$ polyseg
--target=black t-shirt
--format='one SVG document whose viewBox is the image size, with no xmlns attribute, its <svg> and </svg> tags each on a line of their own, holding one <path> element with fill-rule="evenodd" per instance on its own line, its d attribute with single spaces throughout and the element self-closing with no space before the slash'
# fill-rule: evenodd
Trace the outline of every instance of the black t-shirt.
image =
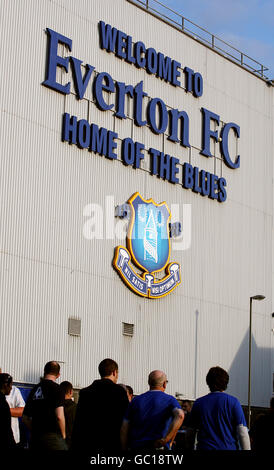
<svg viewBox="0 0 274 470">
<path fill-rule="evenodd" d="M 80 391 L 79 400 L 77 408 L 75 423 L 73 430 L 72 441 L 73 449 L 77 448 L 91 453 L 102 452 L 106 452 L 112 455 L 120 451 L 120 430 L 123 418 L 129 404 L 126 391 L 120 386 L 105 378 L 100 380 L 96 380 L 88 387 Z"/>
<path fill-rule="evenodd" d="M 69 447 L 70 447 L 71 443 L 71 438 L 72 434 L 73 426 L 75 419 L 76 412 L 77 406 L 75 402 L 71 399 L 65 399 L 64 405 L 64 409 L 66 428 L 66 441 Z"/>
<path fill-rule="evenodd" d="M 9 449 L 15 447 L 15 443 L 11 426 L 11 417 L 10 408 L 6 400 L 5 396 L 1 391 L 0 393 L 0 448 L 4 450 Z"/>
<path fill-rule="evenodd" d="M 57 407 L 64 406 L 64 395 L 58 384 L 51 380 L 46 379 L 42 379 L 40 383 L 35 386 L 30 393 L 24 410 L 24 414 L 32 419 L 32 430 L 33 438 L 44 433 L 52 432 L 61 434 L 57 421 L 55 411 Z"/>
</svg>

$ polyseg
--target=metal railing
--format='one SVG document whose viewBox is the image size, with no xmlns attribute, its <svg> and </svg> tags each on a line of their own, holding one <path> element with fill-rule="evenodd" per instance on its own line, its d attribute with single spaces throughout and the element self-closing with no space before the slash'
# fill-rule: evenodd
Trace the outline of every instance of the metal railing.
<svg viewBox="0 0 274 470">
<path fill-rule="evenodd" d="M 145 10 L 152 13 L 156 16 L 175 27 L 179 30 L 216 51 L 222 55 L 248 70 L 257 76 L 267 81 L 270 81 L 264 72 L 270 69 L 249 56 L 205 29 L 201 27 L 165 5 L 158 0 L 126 0 L 131 3 L 139 6 Z"/>
</svg>

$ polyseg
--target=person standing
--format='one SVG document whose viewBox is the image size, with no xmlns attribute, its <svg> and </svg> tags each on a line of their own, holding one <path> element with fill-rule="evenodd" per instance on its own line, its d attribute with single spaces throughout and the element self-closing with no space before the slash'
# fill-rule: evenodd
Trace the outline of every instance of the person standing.
<svg viewBox="0 0 274 470">
<path fill-rule="evenodd" d="M 129 404 L 126 391 L 122 387 L 117 384 L 118 376 L 118 364 L 113 360 L 108 358 L 101 361 L 98 368 L 101 379 L 96 380 L 90 385 L 80 391 L 72 437 L 72 450 L 81 453 L 92 455 L 102 454 L 115 455 L 119 454 L 120 450 L 120 430 L 123 417 Z"/>
<path fill-rule="evenodd" d="M 12 449 L 16 446 L 11 426 L 11 415 L 9 406 L 6 400 L 6 396 L 8 396 L 11 391 L 12 387 L 12 377 L 8 374 L 4 373 L 0 373 L 0 446 L 2 450 L 8 450 Z"/>
<path fill-rule="evenodd" d="M 25 402 L 19 389 L 18 387 L 12 386 L 12 388 L 11 392 L 6 398 L 10 408 L 12 429 L 14 437 L 16 444 L 20 444 L 20 437 L 19 420 L 22 416 L 25 405 Z"/>
<path fill-rule="evenodd" d="M 122 449 L 125 451 L 130 450 L 134 452 L 137 451 L 144 452 L 142 451 L 153 452 L 155 449 L 164 447 L 169 449 L 172 445 L 174 439 L 178 430 L 182 424 L 184 418 L 184 414 L 178 401 L 172 396 L 165 393 L 168 381 L 166 375 L 163 371 L 155 370 L 150 373 L 148 379 L 150 390 L 134 398 L 130 403 L 122 425 L 121 434 Z"/>
<path fill-rule="evenodd" d="M 63 393 L 56 381 L 60 374 L 60 365 L 55 361 L 49 361 L 44 368 L 44 378 L 31 390 L 24 409 L 23 416 L 23 421 L 31 432 L 31 448 L 35 450 L 42 450 L 46 451 L 59 450 L 67 450 L 65 428 L 64 405 L 64 400 Z"/>
<path fill-rule="evenodd" d="M 131 402 L 134 396 L 133 388 L 129 385 L 126 385 L 126 389 L 129 402 Z"/>
<path fill-rule="evenodd" d="M 191 401 L 186 399 L 182 401 L 182 408 L 184 412 L 185 416 L 183 425 L 186 426 L 190 425 L 189 424 L 189 420 L 192 407 L 192 405 Z"/>
<path fill-rule="evenodd" d="M 60 387 L 64 395 L 64 408 L 65 420 L 66 436 L 66 440 L 68 447 L 69 448 L 70 448 L 72 435 L 73 426 L 75 419 L 76 412 L 77 406 L 75 402 L 73 400 L 73 387 L 71 383 L 67 381 L 63 381 L 60 385 Z"/>
<path fill-rule="evenodd" d="M 130 402 L 132 401 L 133 397 L 133 388 L 131 386 L 121 383 L 117 384 L 122 387 L 123 387 L 127 394 L 128 400 Z"/>
<path fill-rule="evenodd" d="M 189 424 L 190 422 L 190 415 L 192 407 L 191 401 L 187 399 L 182 401 L 182 408 L 184 412 L 184 419 L 183 423 L 178 432 L 176 437 L 176 441 L 174 444 L 173 449 L 177 452 L 190 451 L 194 450 L 195 438 L 195 432 Z"/>
<path fill-rule="evenodd" d="M 266 412 L 259 415 L 252 425 L 249 433 L 251 441 L 251 449 L 255 451 L 262 452 L 268 452 L 272 451 L 273 446 L 274 442 L 274 397 L 272 397 L 270 401 L 270 407 Z"/>
<path fill-rule="evenodd" d="M 218 366 L 211 368 L 208 372 L 206 378 L 206 382 L 210 390 L 209 394 L 199 398 L 194 402 L 190 416 L 191 426 L 198 430 L 197 439 L 197 450 L 239 450 L 238 441 L 242 450 L 250 450 L 250 441 L 243 411 L 238 399 L 226 393 L 225 393 L 229 380 L 229 375 L 225 370 Z"/>
</svg>

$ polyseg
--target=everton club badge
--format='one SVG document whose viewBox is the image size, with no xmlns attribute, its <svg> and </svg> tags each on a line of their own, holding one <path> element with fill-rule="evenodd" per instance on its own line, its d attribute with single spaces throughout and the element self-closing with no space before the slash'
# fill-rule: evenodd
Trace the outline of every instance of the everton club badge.
<svg viewBox="0 0 274 470">
<path fill-rule="evenodd" d="M 181 282 L 181 278 L 180 265 L 175 262 L 170 262 L 170 224 L 171 214 L 165 202 L 158 204 L 151 199 L 145 201 L 137 191 L 128 201 L 130 209 L 130 221 L 127 236 L 127 247 L 121 246 L 116 247 L 113 265 L 118 272 L 122 279 L 133 291 L 141 296 L 153 299 L 164 297 L 174 290 Z M 162 279 L 156 278 L 154 273 L 159 273 L 165 270 L 165 274 Z M 134 265 L 144 272 L 142 274 L 138 274 Z"/>
</svg>

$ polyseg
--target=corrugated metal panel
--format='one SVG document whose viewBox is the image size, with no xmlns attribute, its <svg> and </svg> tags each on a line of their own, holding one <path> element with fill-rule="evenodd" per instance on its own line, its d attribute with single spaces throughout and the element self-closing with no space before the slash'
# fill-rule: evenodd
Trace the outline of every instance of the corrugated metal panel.
<svg viewBox="0 0 274 470">
<path fill-rule="evenodd" d="M 273 169 L 271 155 L 273 113 L 269 97 L 271 90 L 262 82 L 189 38 L 124 1 L 62 1 L 38 3 L 33 0 L 25 4 L 18 1 L 1 3 L 1 20 L 0 67 L 6 75 L 0 91 L 1 112 L 0 209 L 0 274 L 1 278 L 0 349 L 1 366 L 12 373 L 18 381 L 35 381 L 42 374 L 45 361 L 55 359 L 62 362 L 62 379 L 71 380 L 76 388 L 86 385 L 98 376 L 97 364 L 106 356 L 114 357 L 119 363 L 120 381 L 132 385 L 136 394 L 147 388 L 147 376 L 152 369 L 161 368 L 169 375 L 169 393 L 179 392 L 192 399 L 206 392 L 205 375 L 210 366 L 218 364 L 228 369 L 231 375 L 230 391 L 247 403 L 247 389 L 249 296 L 261 292 L 268 298 L 263 302 L 254 303 L 253 381 L 254 385 L 252 400 L 259 405 L 267 405 L 269 400 L 271 344 L 270 316 L 272 293 L 272 179 Z M 113 217 L 115 205 L 124 203 L 137 190 L 143 197 L 178 205 L 183 215 L 183 204 L 191 204 L 191 247 L 185 251 L 171 251 L 171 259 L 182 264 L 182 285 L 172 294 L 158 301 L 140 298 L 126 288 L 112 266 L 114 247 L 126 240 L 111 239 L 110 233 L 118 221 Z M 133 102 L 128 105 L 129 119 L 122 121 L 114 117 L 113 111 L 99 111 L 93 101 L 92 88 L 89 84 L 84 101 L 75 99 L 73 83 L 70 95 L 66 97 L 44 87 L 47 36 L 44 31 L 47 26 L 74 40 L 71 55 L 94 66 L 97 72 L 107 71 L 115 80 L 134 85 L 143 80 L 148 97 L 160 97 L 167 105 L 188 112 L 190 124 L 190 150 L 167 140 L 167 136 L 157 136 L 147 127 L 139 128 L 133 124 Z M 139 40 L 201 73 L 204 79 L 204 95 L 197 100 L 182 88 L 175 88 L 100 49 L 98 38 L 98 23 L 101 19 L 132 35 L 134 41 Z M 151 175 L 148 150 L 151 146 L 192 164 L 227 179 L 228 200 L 223 205 Z M 241 126 L 240 152 L 241 164 L 240 170 L 230 170 L 223 164 L 218 146 L 211 145 L 216 158 L 201 157 L 201 111 L 202 106 L 220 114 L 222 122 L 235 121 Z M 117 162 L 61 141 L 62 116 L 64 111 L 119 133 Z M 145 144 L 146 156 L 141 169 L 126 167 L 121 160 L 121 140 L 128 136 Z M 102 219 L 102 240 L 87 240 L 83 234 L 85 225 L 97 209 Z M 81 319 L 81 337 L 68 335 L 67 326 L 69 317 Z M 132 339 L 122 334 L 122 322 L 135 324 Z M 72 80 L 71 73 L 58 72 L 58 79 L 64 84 Z M 14 32 L 19 19 L 21 27 Z M 69 52 L 59 48 L 61 55 Z"/>
</svg>

